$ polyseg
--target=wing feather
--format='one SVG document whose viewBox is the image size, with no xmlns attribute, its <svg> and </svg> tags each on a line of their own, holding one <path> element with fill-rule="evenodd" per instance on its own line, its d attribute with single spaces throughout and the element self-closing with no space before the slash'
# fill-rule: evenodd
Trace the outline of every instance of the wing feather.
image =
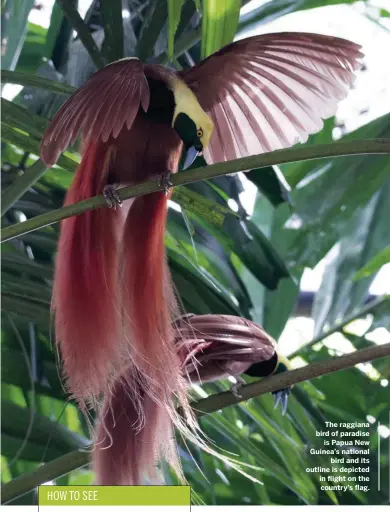
<svg viewBox="0 0 390 512">
<path fill-rule="evenodd" d="M 359 45 L 343 39 L 322 35 L 303 33 L 277 33 L 252 37 L 235 42 L 217 52 L 189 70 L 181 72 L 181 76 L 194 92 L 203 108 L 211 115 L 216 126 L 208 148 L 204 152 L 206 160 L 211 163 L 288 147 L 298 142 L 305 142 L 310 134 L 319 131 L 323 125 L 323 120 L 335 114 L 338 102 L 345 97 L 354 80 L 354 72 L 359 66 L 359 60 L 362 56 Z"/>
<path fill-rule="evenodd" d="M 135 58 L 131 58 L 118 61 L 107 66 L 96 73 L 74 94 L 63 104 L 53 119 L 42 140 L 41 147 L 41 158 L 46 165 L 54 165 L 62 151 L 75 141 L 80 131 L 84 140 L 100 140 L 106 142 L 110 136 L 116 138 L 125 125 L 129 130 L 141 106 L 145 112 L 149 108 L 150 94 L 142 62 Z"/>
</svg>

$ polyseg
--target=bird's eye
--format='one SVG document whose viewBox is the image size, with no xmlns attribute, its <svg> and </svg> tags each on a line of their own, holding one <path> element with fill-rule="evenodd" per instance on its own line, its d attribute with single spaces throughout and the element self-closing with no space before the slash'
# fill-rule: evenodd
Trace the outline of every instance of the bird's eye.
<svg viewBox="0 0 390 512">
<path fill-rule="evenodd" d="M 197 131 L 197 135 L 200 139 L 203 135 L 203 131 L 200 127 Z"/>
</svg>

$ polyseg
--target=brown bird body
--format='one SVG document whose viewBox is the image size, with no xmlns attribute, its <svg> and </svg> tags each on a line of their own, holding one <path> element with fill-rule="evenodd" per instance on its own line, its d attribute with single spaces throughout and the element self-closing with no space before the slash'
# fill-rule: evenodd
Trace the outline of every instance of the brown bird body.
<svg viewBox="0 0 390 512">
<path fill-rule="evenodd" d="M 282 33 L 258 36 L 232 43 L 189 70 L 178 72 L 161 66 L 144 64 L 134 57 L 110 64 L 92 76 L 59 110 L 45 134 L 41 146 L 41 158 L 48 165 L 54 165 L 62 151 L 82 133 L 83 157 L 66 199 L 67 204 L 103 193 L 109 184 L 129 185 L 177 171 L 182 149 L 187 152 L 186 162 L 190 162 L 201 150 L 209 164 L 290 146 L 322 128 L 322 120 L 333 115 L 352 84 L 360 53 L 358 45 L 341 39 L 312 34 Z M 208 449 L 198 435 L 198 429 L 189 406 L 182 364 L 176 350 L 172 320 L 179 314 L 166 260 L 164 238 L 168 196 L 159 192 L 135 199 L 127 209 L 98 209 L 63 221 L 57 255 L 53 295 L 57 339 L 69 390 L 83 407 L 91 403 L 96 406 L 103 393 L 105 400 L 100 417 L 95 462 L 99 483 L 140 483 L 146 474 L 152 479 L 155 463 L 163 456 L 179 468 L 172 437 L 172 422 L 188 437 Z M 185 422 L 176 412 L 174 399 L 179 403 L 186 416 Z M 109 199 L 115 203 L 115 195 L 111 189 Z"/>
</svg>

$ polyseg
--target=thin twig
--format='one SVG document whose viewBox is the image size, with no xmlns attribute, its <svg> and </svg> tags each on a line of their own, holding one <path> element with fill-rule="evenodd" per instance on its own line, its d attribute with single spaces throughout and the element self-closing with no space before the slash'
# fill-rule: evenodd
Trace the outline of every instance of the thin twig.
<svg viewBox="0 0 390 512">
<path fill-rule="evenodd" d="M 386 295 L 374 300 L 369 303 L 362 308 L 348 316 L 341 322 L 328 329 L 304 345 L 300 347 L 290 354 L 288 354 L 288 358 L 291 359 L 297 355 L 303 350 L 316 344 L 322 341 L 332 334 L 339 332 L 343 330 L 345 326 L 354 321 L 367 315 L 379 306 L 384 303 L 390 300 L 390 295 Z"/>
<path fill-rule="evenodd" d="M 298 146 L 293 148 L 285 149 L 215 164 L 175 174 L 172 178 L 173 186 L 179 186 L 194 182 L 243 171 L 265 168 L 271 165 L 279 165 L 285 163 L 310 160 L 324 158 L 366 154 L 390 154 L 390 139 L 352 141 L 306 146 Z M 84 212 L 102 207 L 108 207 L 104 197 L 100 195 L 41 215 L 27 221 L 4 228 L 0 234 L 3 242 L 57 222 L 61 220 Z M 122 201 L 126 199 L 163 190 L 156 180 L 150 180 L 131 187 L 124 187 L 118 191 L 118 195 Z"/>
<path fill-rule="evenodd" d="M 214 412 L 248 399 L 291 386 L 300 382 L 354 366 L 358 364 L 385 357 L 390 355 L 390 343 L 356 351 L 339 357 L 335 357 L 311 364 L 305 367 L 279 374 L 270 377 L 247 385 L 240 388 L 240 400 L 230 392 L 223 392 L 193 403 L 192 407 L 198 417 Z M 31 472 L 24 474 L 2 486 L 2 503 L 7 503 L 29 492 L 37 486 L 84 466 L 89 464 L 90 452 L 77 450 L 43 465 Z"/>
</svg>

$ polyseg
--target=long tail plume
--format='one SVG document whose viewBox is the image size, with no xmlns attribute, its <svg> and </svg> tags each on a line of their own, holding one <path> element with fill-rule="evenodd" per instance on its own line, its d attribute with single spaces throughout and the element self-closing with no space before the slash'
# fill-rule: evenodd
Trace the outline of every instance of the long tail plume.
<svg viewBox="0 0 390 512">
<path fill-rule="evenodd" d="M 103 207 L 95 211 L 90 211 L 62 221 L 60 240 L 57 254 L 52 305 L 55 315 L 56 337 L 59 347 L 68 389 L 78 400 L 82 407 L 100 394 L 109 383 L 113 367 L 119 360 L 118 335 L 120 323 L 119 309 L 117 303 L 118 235 L 120 220 L 116 213 Z M 106 181 L 113 150 L 110 146 L 90 142 L 85 148 L 82 161 L 66 198 L 67 205 L 102 193 Z"/>
<path fill-rule="evenodd" d="M 129 342 L 123 346 L 130 346 L 130 353 L 125 355 L 142 375 L 145 392 L 158 404 L 164 405 L 174 422 L 179 421 L 173 402 L 173 396 L 178 401 L 190 422 L 192 413 L 187 400 L 187 387 L 181 371 L 181 364 L 175 347 L 172 320 L 177 314 L 177 306 L 167 266 L 164 241 L 167 211 L 167 197 L 162 193 L 156 193 L 137 198 L 131 208 L 124 227 L 122 254 L 122 275 L 120 279 L 122 286 L 121 302 L 123 310 L 125 331 L 129 337 Z"/>
<path fill-rule="evenodd" d="M 148 483 L 160 484 L 163 480 L 158 468 L 158 463 L 162 458 L 176 468 L 180 468 L 179 460 L 177 454 L 171 418 L 164 407 L 156 403 L 145 391 L 137 378 L 131 378 L 128 374 L 118 379 L 103 409 L 100 421 L 97 426 L 96 439 L 96 445 L 92 458 L 92 465 L 96 475 L 96 483 L 100 485 L 138 485 Z M 139 401 L 142 402 L 144 424 L 139 424 Z M 137 375 L 135 370 L 132 375 Z"/>
</svg>

